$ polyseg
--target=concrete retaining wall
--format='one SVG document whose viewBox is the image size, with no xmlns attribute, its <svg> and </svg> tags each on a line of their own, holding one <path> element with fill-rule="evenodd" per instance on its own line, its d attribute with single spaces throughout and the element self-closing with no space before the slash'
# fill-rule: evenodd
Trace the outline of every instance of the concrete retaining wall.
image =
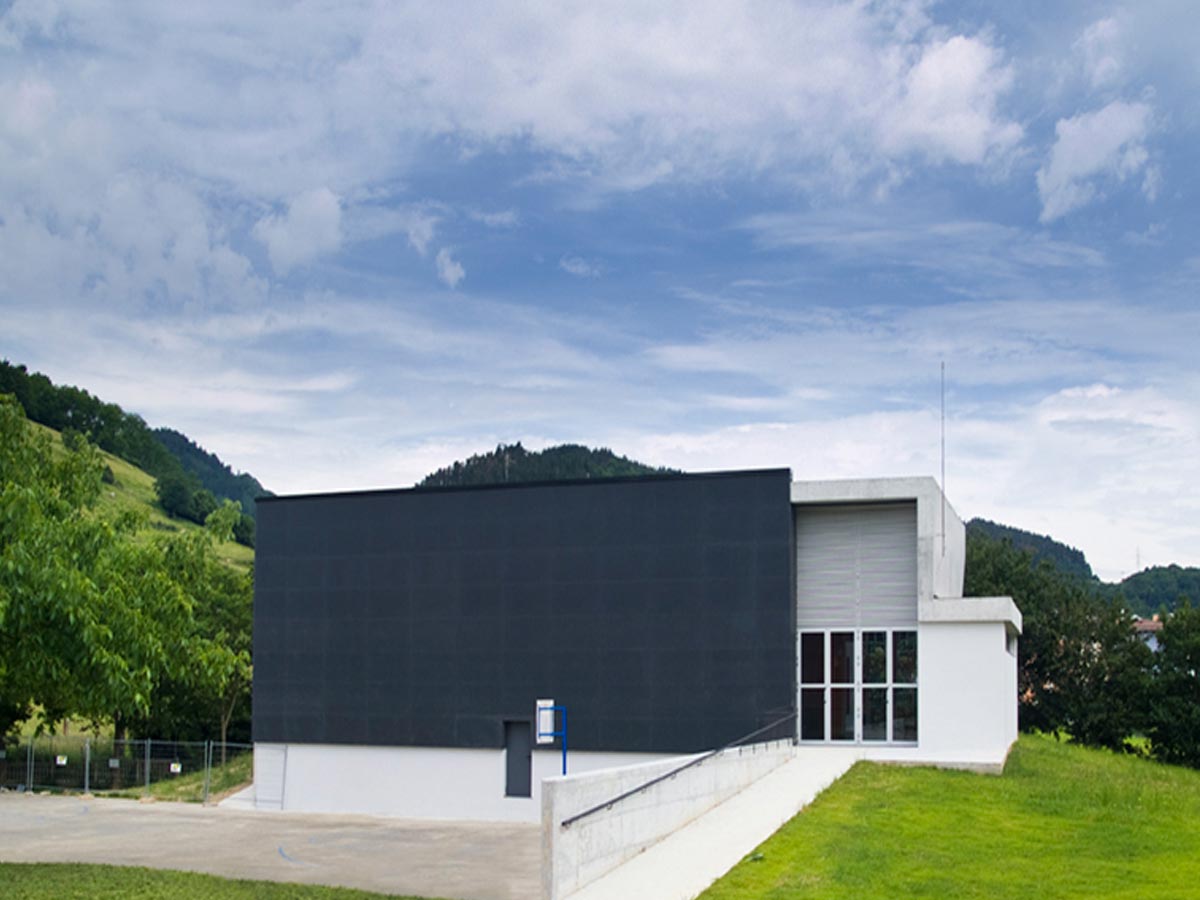
<svg viewBox="0 0 1200 900">
<path fill-rule="evenodd" d="M 543 873 L 543 900 L 562 900 L 739 792 L 791 758 L 795 750 L 791 741 L 786 740 L 729 749 L 612 806 L 564 828 L 562 821 L 688 762 L 687 757 L 545 780 L 542 786 Z"/>
</svg>

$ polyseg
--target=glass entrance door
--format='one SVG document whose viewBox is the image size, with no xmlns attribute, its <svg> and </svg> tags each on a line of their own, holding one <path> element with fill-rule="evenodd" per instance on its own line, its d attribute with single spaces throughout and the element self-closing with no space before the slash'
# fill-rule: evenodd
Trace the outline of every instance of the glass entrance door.
<svg viewBox="0 0 1200 900">
<path fill-rule="evenodd" d="M 917 649 L 916 632 L 911 630 L 881 629 L 853 631 L 806 631 L 801 633 L 799 645 L 799 736 L 802 741 L 884 743 L 914 743 L 917 739 Z"/>
</svg>

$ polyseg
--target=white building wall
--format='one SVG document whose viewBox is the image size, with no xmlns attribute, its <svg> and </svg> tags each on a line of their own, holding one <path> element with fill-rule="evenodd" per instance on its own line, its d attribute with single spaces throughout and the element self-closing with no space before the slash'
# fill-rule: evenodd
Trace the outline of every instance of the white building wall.
<svg viewBox="0 0 1200 900">
<path fill-rule="evenodd" d="M 952 761 L 1002 761 L 1016 736 L 1016 659 L 1009 652 L 1005 624 L 996 622 L 956 622 L 952 623 L 924 623 L 918 628 L 919 680 L 919 725 L 922 749 L 929 758 Z"/>
<path fill-rule="evenodd" d="M 1011 630 L 1004 622 L 957 621 L 949 622 L 924 622 L 918 626 L 918 747 L 866 747 L 866 758 L 875 760 L 948 765 L 999 771 L 1017 735 L 1017 673 L 1015 656 L 1009 652 Z"/>
<path fill-rule="evenodd" d="M 541 783 L 544 778 L 561 775 L 561 753 L 557 750 L 534 750 L 531 797 L 505 797 L 505 750 L 482 749 L 255 743 L 256 808 L 291 811 L 362 814 L 404 818 L 521 822 L 537 823 L 541 818 Z M 568 753 L 569 772 L 574 774 L 670 758 L 667 754 L 579 752 Z"/>
</svg>

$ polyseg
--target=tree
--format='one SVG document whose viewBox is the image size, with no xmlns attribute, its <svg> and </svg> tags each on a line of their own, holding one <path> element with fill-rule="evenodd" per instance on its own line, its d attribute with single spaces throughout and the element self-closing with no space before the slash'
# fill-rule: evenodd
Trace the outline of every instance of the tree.
<svg viewBox="0 0 1200 900">
<path fill-rule="evenodd" d="M 207 519 L 218 507 L 217 499 L 213 493 L 206 489 L 201 489 L 194 492 L 191 498 L 191 505 L 190 518 L 197 523 L 204 523 Z"/>
<path fill-rule="evenodd" d="M 1125 747 L 1127 738 L 1143 724 L 1151 653 L 1131 629 L 1131 616 L 1121 605 L 1106 601 L 1078 580 L 1064 575 L 1047 562 L 1035 563 L 1031 552 L 1015 549 L 1010 542 L 975 534 L 968 540 L 964 594 L 973 595 L 1012 595 L 1023 615 L 1023 632 L 1018 645 L 1018 685 L 1020 726 L 1025 730 L 1064 731 L 1077 742 L 1116 749 Z"/>
<path fill-rule="evenodd" d="M 1165 621 L 1158 638 L 1160 650 L 1155 659 L 1154 684 L 1149 704 L 1148 732 L 1155 755 L 1164 760 L 1200 768 L 1200 609 L 1184 601 Z"/>
<path fill-rule="evenodd" d="M 175 518 L 192 519 L 192 505 L 193 489 L 187 478 L 181 473 L 171 473 L 160 477 L 156 480 L 155 489 L 159 504 L 168 515 Z"/>
<path fill-rule="evenodd" d="M 256 520 L 243 513 L 240 516 L 237 524 L 234 529 L 233 536 L 238 543 L 251 548 L 255 547 L 256 531 Z"/>
<path fill-rule="evenodd" d="M 93 509 L 100 490 L 103 462 L 96 448 L 86 442 L 74 450 L 55 451 L 48 437 L 31 430 L 19 405 L 12 398 L 0 397 L 0 697 L 9 711 L 39 704 L 50 722 L 69 714 L 99 719 L 120 711 L 145 711 L 149 704 L 152 672 L 173 664 L 170 624 L 185 612 L 185 598 L 154 563 L 155 546 L 131 539 L 138 519 L 129 512 L 108 520 Z"/>
<path fill-rule="evenodd" d="M 215 543 L 228 540 L 241 515 L 239 503 L 227 501 L 207 517 L 204 531 L 176 535 L 165 541 L 164 569 L 189 599 L 190 616 L 177 625 L 187 646 L 187 666 L 162 670 L 153 687 L 153 701 L 149 713 L 129 723 L 137 731 L 178 739 L 197 739 L 210 736 L 215 725 L 222 745 L 227 740 L 231 723 L 242 713 L 248 718 L 251 676 L 253 575 L 234 569 L 217 558 L 212 551 Z"/>
<path fill-rule="evenodd" d="M 119 736 L 127 723 L 150 722 L 171 712 L 171 686 L 180 686 L 190 699 L 183 713 L 221 726 L 223 734 L 248 697 L 251 595 L 250 577 L 218 560 L 212 548 L 216 538 L 227 539 L 241 514 L 235 503 L 212 511 L 205 531 L 149 538 L 138 532 L 144 522 L 132 512 L 106 517 L 95 508 L 104 464 L 96 447 L 85 441 L 60 449 L 30 427 L 17 401 L 0 395 L 0 733 L 6 732 L 36 704 L 50 723 L 71 715 L 97 720 L 112 718 Z"/>
</svg>

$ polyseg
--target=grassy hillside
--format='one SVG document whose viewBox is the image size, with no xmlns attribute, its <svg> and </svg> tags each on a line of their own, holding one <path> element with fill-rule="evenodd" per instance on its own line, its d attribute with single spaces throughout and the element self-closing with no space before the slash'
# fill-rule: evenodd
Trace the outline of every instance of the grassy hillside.
<svg viewBox="0 0 1200 900">
<path fill-rule="evenodd" d="M 100 503 L 102 509 L 120 510 L 131 509 L 146 513 L 149 529 L 161 531 L 180 532 L 200 529 L 198 525 L 178 519 L 169 518 L 156 503 L 155 478 L 129 463 L 105 451 L 100 451 L 113 474 L 115 483 L 103 485 Z M 221 558 L 234 565 L 247 568 L 253 563 L 254 553 L 252 549 L 231 541 L 218 545 L 217 552 Z M 30 426 L 50 435 L 55 447 L 62 448 L 60 433 L 45 426 L 30 422 Z"/>
<path fill-rule="evenodd" d="M 1173 900 L 1200 894 L 1200 772 L 1065 744 L 1043 735 L 1022 735 L 1002 777 L 861 763 L 702 895 L 702 900 L 833 900 L 902 900 L 906 898 L 1112 898 Z"/>
<path fill-rule="evenodd" d="M 214 495 L 216 499 L 228 498 L 241 502 L 243 514 L 253 519 L 255 498 L 268 492 L 249 473 L 236 473 L 218 457 L 196 444 L 179 432 L 165 428 L 151 429 L 139 415 L 124 410 L 116 403 L 107 403 L 80 387 L 54 384 L 45 374 L 29 371 L 26 366 L 0 359 L 0 394 L 11 394 L 19 401 L 29 420 L 62 432 L 70 431 L 85 436 L 99 447 L 131 463 L 154 477 L 182 481 L 191 495 L 203 489 Z M 252 545 L 248 525 L 242 525 L 242 539 Z M 203 515 L 197 512 L 197 521 L 203 521 Z"/>
</svg>

